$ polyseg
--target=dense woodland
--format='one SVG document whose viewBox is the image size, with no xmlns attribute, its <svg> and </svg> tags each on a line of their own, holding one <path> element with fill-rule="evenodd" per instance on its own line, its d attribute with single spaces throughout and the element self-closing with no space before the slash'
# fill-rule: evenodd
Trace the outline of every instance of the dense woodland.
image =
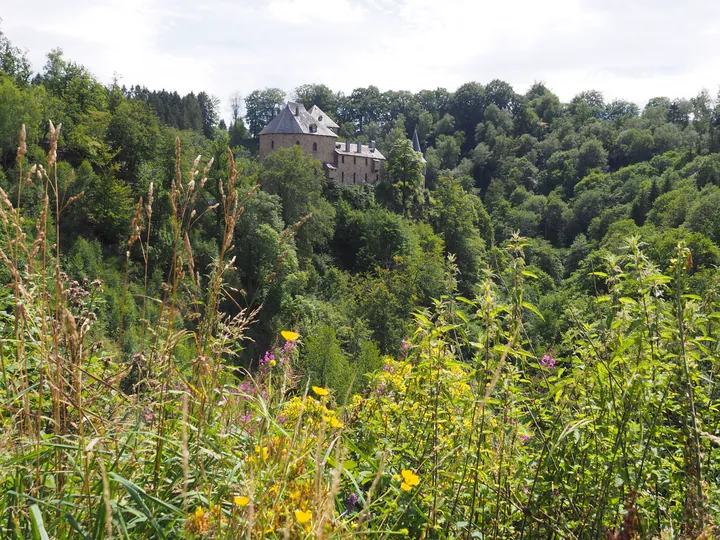
<svg viewBox="0 0 720 540">
<path fill-rule="evenodd" d="M 0 33 L 0 187 L 3 191 L 0 336 L 3 377 L 0 386 L 0 447 L 17 435 L 28 444 L 0 449 L 4 502 L 0 536 L 20 537 L 46 527 L 58 537 L 121 537 L 257 535 L 381 537 L 403 531 L 413 537 L 695 538 L 710 532 L 720 516 L 716 371 L 720 240 L 720 101 L 704 90 L 692 98 L 656 97 L 642 107 L 589 90 L 564 103 L 542 82 L 520 94 L 503 80 L 413 92 L 359 88 L 346 95 L 321 84 L 300 85 L 292 95 L 270 88 L 228 97 L 232 118 L 223 121 L 218 97 L 102 82 L 55 49 L 35 74 L 23 52 Z M 326 182 L 321 164 L 297 149 L 277 151 L 259 163 L 256 135 L 288 98 L 319 107 L 339 123 L 341 139 L 375 143 L 388 159 L 385 179 L 379 185 L 339 186 Z M 86 432 L 80 397 L 117 421 L 108 432 L 148 468 L 132 479 L 122 450 L 101 441 L 109 458 L 94 477 L 87 442 L 106 431 Z M 32 317 L 18 314 L 23 287 L 46 282 Z M 53 384 L 48 366 L 60 363 L 61 349 L 78 364 Z M 255 414 L 259 424 L 225 440 L 223 430 Z M 271 491 L 270 462 L 286 475 L 285 491 Z M 87 345 L 83 348 L 63 333 L 69 317 Z M 417 129 L 428 174 L 408 140 Z M 245 470 L 230 459 L 233 451 L 253 454 Z M 259 502 L 263 488 L 275 502 L 269 515 Z M 57 471 L 76 467 L 77 479 L 60 478 Z M 80 450 L 61 454 L 61 441 Z M 65 489 L 66 507 L 53 493 Z M 346 442 L 332 445 L 330 431 Z"/>
</svg>

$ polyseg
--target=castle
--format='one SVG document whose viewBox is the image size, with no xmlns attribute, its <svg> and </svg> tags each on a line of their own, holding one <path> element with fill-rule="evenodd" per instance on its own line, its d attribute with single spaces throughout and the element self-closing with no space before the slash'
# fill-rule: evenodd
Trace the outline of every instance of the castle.
<svg viewBox="0 0 720 540">
<path fill-rule="evenodd" d="M 383 166 L 386 159 L 372 140 L 368 146 L 361 143 L 339 142 L 337 133 L 339 126 L 315 105 L 308 110 L 300 103 L 289 102 L 263 129 L 259 135 L 260 142 L 259 151 L 261 160 L 276 149 L 287 148 L 297 145 L 306 153 L 313 156 L 323 163 L 327 179 L 342 184 L 357 184 L 374 183 L 380 181 L 383 175 Z"/>
</svg>

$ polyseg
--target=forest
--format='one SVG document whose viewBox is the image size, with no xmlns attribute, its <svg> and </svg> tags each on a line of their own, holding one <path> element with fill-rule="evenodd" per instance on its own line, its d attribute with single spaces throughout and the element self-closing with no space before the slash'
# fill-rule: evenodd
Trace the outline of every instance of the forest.
<svg viewBox="0 0 720 540">
<path fill-rule="evenodd" d="M 588 89 L 565 104 L 541 81 L 521 94 L 501 80 L 414 92 L 358 88 L 346 95 L 323 84 L 300 85 L 291 93 L 270 87 L 228 97 L 229 120 L 217 96 L 103 83 L 55 48 L 36 74 L 23 50 L 0 35 L 0 538 L 610 538 L 714 538 L 720 514 L 720 392 L 713 380 L 720 365 L 720 98 L 704 90 L 689 98 L 654 97 L 642 107 Z M 326 181 L 321 163 L 294 147 L 258 159 L 258 133 L 288 99 L 319 107 L 339 124 L 340 140 L 375 144 L 388 158 L 384 178 L 377 185 L 339 185 Z M 426 164 L 409 141 L 416 130 Z"/>
</svg>

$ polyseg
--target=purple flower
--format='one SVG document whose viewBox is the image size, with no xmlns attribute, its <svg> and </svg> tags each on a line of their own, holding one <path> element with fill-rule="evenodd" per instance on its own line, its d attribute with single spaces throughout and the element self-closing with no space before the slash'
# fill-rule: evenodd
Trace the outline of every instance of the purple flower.
<svg viewBox="0 0 720 540">
<path fill-rule="evenodd" d="M 405 352 L 409 349 L 410 343 L 409 339 L 405 338 L 402 341 L 402 348 Z"/>
<path fill-rule="evenodd" d="M 540 362 L 540 365 L 544 368 L 549 370 L 550 369 L 554 368 L 555 364 L 555 359 L 552 357 L 546 354 L 542 358 Z"/>
<path fill-rule="evenodd" d="M 346 502 L 347 510 L 350 511 L 354 509 L 357 505 L 359 500 L 357 494 L 353 493 L 352 493 L 347 497 Z"/>
<path fill-rule="evenodd" d="M 268 371 L 275 366 L 275 355 L 270 351 L 266 351 L 263 358 L 260 361 L 260 367 L 261 371 L 267 372 Z"/>
<path fill-rule="evenodd" d="M 151 424 L 154 419 L 154 414 L 151 408 L 150 407 L 146 407 L 143 411 L 142 416 L 143 414 L 143 422 L 149 424 L 150 422 Z"/>
</svg>

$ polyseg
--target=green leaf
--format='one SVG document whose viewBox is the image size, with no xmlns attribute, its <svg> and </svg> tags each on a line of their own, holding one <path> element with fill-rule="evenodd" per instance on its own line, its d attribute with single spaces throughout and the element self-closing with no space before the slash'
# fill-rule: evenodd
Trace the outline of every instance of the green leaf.
<svg viewBox="0 0 720 540">
<path fill-rule="evenodd" d="M 544 321 L 545 320 L 541 313 L 540 312 L 534 305 L 527 302 L 522 302 L 522 306 L 536 314 L 540 319 Z"/>
<path fill-rule="evenodd" d="M 110 472 L 110 477 L 114 480 L 122 484 L 134 502 L 138 505 L 138 509 L 147 519 L 158 537 L 165 539 L 165 536 L 157 520 L 143 500 L 143 497 L 149 497 L 141 488 L 115 473 Z"/>
<path fill-rule="evenodd" d="M 45 528 L 43 520 L 42 514 L 37 504 L 30 505 L 30 518 L 32 529 L 33 540 L 51 540 Z"/>
<path fill-rule="evenodd" d="M 525 270 L 521 272 L 522 275 L 528 277 L 535 279 L 539 279 L 538 276 L 531 272 Z"/>
</svg>

